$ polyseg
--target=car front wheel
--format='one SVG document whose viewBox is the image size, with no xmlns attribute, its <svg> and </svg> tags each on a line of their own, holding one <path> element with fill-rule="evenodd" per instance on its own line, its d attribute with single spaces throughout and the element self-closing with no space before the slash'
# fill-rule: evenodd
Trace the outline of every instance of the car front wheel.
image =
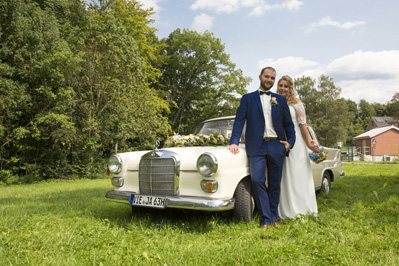
<svg viewBox="0 0 399 266">
<path fill-rule="evenodd" d="M 322 182 L 320 190 L 320 193 L 324 193 L 328 194 L 331 189 L 331 178 L 329 172 L 324 172 L 323 175 Z"/>
<path fill-rule="evenodd" d="M 254 202 L 252 195 L 251 183 L 250 178 L 244 178 L 238 185 L 234 194 L 235 200 L 234 216 L 237 220 L 241 221 L 242 220 L 246 222 L 250 222 L 252 219 L 252 217 L 254 210 L 255 205 Z"/>
</svg>

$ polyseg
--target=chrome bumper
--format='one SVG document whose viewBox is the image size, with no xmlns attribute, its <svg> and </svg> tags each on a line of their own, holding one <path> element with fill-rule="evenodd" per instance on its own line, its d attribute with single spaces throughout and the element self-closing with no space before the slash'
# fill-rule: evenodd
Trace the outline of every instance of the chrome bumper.
<svg viewBox="0 0 399 266">
<path fill-rule="evenodd" d="M 224 200 L 214 199 L 195 197 L 183 197 L 175 196 L 177 197 L 166 196 L 165 208 L 173 208 L 188 209 L 208 211 L 222 211 L 234 209 L 234 198 Z M 129 204 L 131 194 L 134 192 L 123 191 L 119 191 L 111 190 L 106 193 L 106 199 L 113 201 Z"/>
</svg>

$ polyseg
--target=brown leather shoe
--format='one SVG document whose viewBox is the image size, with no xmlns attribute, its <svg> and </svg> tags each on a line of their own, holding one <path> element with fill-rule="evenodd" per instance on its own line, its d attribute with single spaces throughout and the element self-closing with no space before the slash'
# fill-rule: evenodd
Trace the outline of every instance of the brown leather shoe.
<svg viewBox="0 0 399 266">
<path fill-rule="evenodd" d="M 279 228 L 280 226 L 278 222 L 274 222 L 273 225 L 275 228 Z"/>
<path fill-rule="evenodd" d="M 272 225 L 270 224 L 263 224 L 259 227 L 262 229 L 267 229 Z"/>
</svg>

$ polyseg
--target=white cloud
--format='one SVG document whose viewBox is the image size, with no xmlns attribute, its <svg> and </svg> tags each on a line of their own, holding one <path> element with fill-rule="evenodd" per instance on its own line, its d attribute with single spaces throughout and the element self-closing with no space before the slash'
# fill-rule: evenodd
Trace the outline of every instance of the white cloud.
<svg viewBox="0 0 399 266">
<path fill-rule="evenodd" d="M 273 66 L 277 71 L 277 79 L 285 74 L 295 78 L 306 76 L 310 77 L 316 80 L 322 75 L 326 75 L 333 79 L 335 85 L 342 88 L 341 97 L 358 102 L 363 98 L 368 102 L 372 103 L 376 102 L 384 104 L 391 100 L 392 96 L 399 91 L 399 50 L 379 51 L 363 51 L 359 50 L 349 54 L 345 55 L 332 61 L 325 66 L 317 62 L 299 57 L 292 57 L 292 56 L 276 59 L 265 59 L 258 62 L 258 68 L 260 69 L 266 66 Z M 257 88 L 259 81 L 255 80 L 250 88 Z"/>
<path fill-rule="evenodd" d="M 278 73 L 285 73 L 281 75 L 284 75 L 287 73 L 296 72 L 304 68 L 312 67 L 316 67 L 319 63 L 311 60 L 308 60 L 301 58 L 303 57 L 298 57 L 288 56 L 289 57 L 280 58 L 276 60 L 272 59 L 266 59 L 258 61 L 258 67 L 261 68 L 268 66 L 271 66 L 275 68 Z"/>
<path fill-rule="evenodd" d="M 158 3 L 162 1 L 163 0 L 139 0 L 137 1 L 143 4 L 143 8 L 146 9 L 153 8 L 153 10 L 155 13 L 153 18 L 156 19 L 160 18 L 159 17 L 159 15 L 158 15 L 161 10 L 162 9 Z"/>
<path fill-rule="evenodd" d="M 313 23 L 304 31 L 308 33 L 309 33 L 320 27 L 329 26 L 335 27 L 341 29 L 347 30 L 366 24 L 366 22 L 364 21 L 350 21 L 343 23 L 336 21 L 333 20 L 328 16 L 323 18 L 322 19 L 315 23 Z"/>
<path fill-rule="evenodd" d="M 219 1 L 211 0 L 197 0 L 189 7 L 194 10 L 200 9 L 204 9 L 212 11 L 216 11 L 218 13 L 230 13 L 235 11 L 239 9 L 242 5 L 242 1 L 240 0 L 217 0 Z"/>
<path fill-rule="evenodd" d="M 325 72 L 328 76 L 333 77 L 337 82 L 336 84 L 342 88 L 342 97 L 349 98 L 358 102 L 361 98 L 369 102 L 373 102 L 386 103 L 391 99 L 395 92 L 399 92 L 399 50 L 381 51 L 376 52 L 372 51 L 362 51 L 360 50 L 335 60 L 326 66 Z"/>
<path fill-rule="evenodd" d="M 220 13 L 231 13 L 236 11 L 242 8 L 251 8 L 252 10 L 250 14 L 251 15 L 259 16 L 272 9 L 285 9 L 297 11 L 303 4 L 303 2 L 296 0 L 287 0 L 282 3 L 273 5 L 267 4 L 265 0 L 197 0 L 189 7 L 193 10 L 204 9 L 215 12 Z"/>
<path fill-rule="evenodd" d="M 203 13 L 199 14 L 201 15 L 195 17 L 193 22 L 191 26 L 191 28 L 200 32 L 202 32 L 206 30 L 208 30 L 212 27 L 214 18 L 213 17 Z"/>
<path fill-rule="evenodd" d="M 264 3 L 260 5 L 256 5 L 253 9 L 250 15 L 256 16 L 260 16 L 264 14 L 266 12 L 270 10 L 277 9 L 286 9 L 294 11 L 298 11 L 303 4 L 303 2 L 296 0 L 286 0 L 286 1 L 280 4 L 269 5 L 269 4 Z"/>
<path fill-rule="evenodd" d="M 336 76 L 344 80 L 358 80 L 363 79 L 367 80 L 378 79 L 388 79 L 399 78 L 399 50 L 381 51 L 377 52 L 369 51 L 365 51 L 358 50 L 353 53 L 334 60 L 326 66 L 326 72 L 330 75 Z"/>
<path fill-rule="evenodd" d="M 334 60 L 325 66 L 315 64 L 316 68 L 311 67 L 300 73 L 298 73 L 293 77 L 305 76 L 309 76 L 316 80 L 322 74 L 327 75 L 334 80 L 335 85 L 339 86 L 342 90 L 341 96 L 359 103 L 362 98 L 371 103 L 375 102 L 384 103 L 388 102 L 396 92 L 399 92 L 399 50 L 381 51 L 363 51 L 359 50 L 347 55 L 341 57 Z M 282 59 L 278 59 L 277 62 Z"/>
<path fill-rule="evenodd" d="M 292 10 L 296 11 L 300 9 L 300 8 L 303 4 L 303 2 L 296 0 L 287 0 L 289 1 L 285 1 L 282 5 L 282 6 L 287 8 L 288 10 Z"/>
<path fill-rule="evenodd" d="M 161 7 L 157 4 L 162 0 L 137 0 L 143 4 L 144 8 L 149 8 L 153 7 L 155 11 L 156 10 L 159 10 L 160 8 Z"/>
<path fill-rule="evenodd" d="M 370 103 L 376 103 L 374 102 L 385 104 L 390 101 L 394 94 L 399 91 L 398 82 L 399 84 L 399 78 L 394 79 L 382 80 L 379 79 L 373 80 L 347 80 L 335 82 L 333 83 L 342 89 L 341 96 L 346 99 L 350 99 L 358 103 L 362 99 L 363 99 Z"/>
</svg>

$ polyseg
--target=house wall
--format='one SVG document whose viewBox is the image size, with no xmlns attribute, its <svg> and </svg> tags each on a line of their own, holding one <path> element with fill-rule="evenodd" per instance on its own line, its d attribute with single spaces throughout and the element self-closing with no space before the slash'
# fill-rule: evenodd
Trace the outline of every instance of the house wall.
<svg viewBox="0 0 399 266">
<path fill-rule="evenodd" d="M 361 154 L 368 155 L 370 155 L 371 144 L 371 140 L 369 139 L 357 139 L 356 142 L 357 152 Z"/>
<path fill-rule="evenodd" d="M 364 149 L 362 143 L 362 139 L 356 141 L 357 143 L 358 150 L 364 151 L 364 154 L 367 155 L 381 156 L 385 155 L 396 156 L 399 154 L 399 131 L 392 129 L 381 134 L 370 139 L 365 139 L 366 149 Z M 375 148 L 373 148 L 372 139 L 376 140 Z"/>
</svg>

